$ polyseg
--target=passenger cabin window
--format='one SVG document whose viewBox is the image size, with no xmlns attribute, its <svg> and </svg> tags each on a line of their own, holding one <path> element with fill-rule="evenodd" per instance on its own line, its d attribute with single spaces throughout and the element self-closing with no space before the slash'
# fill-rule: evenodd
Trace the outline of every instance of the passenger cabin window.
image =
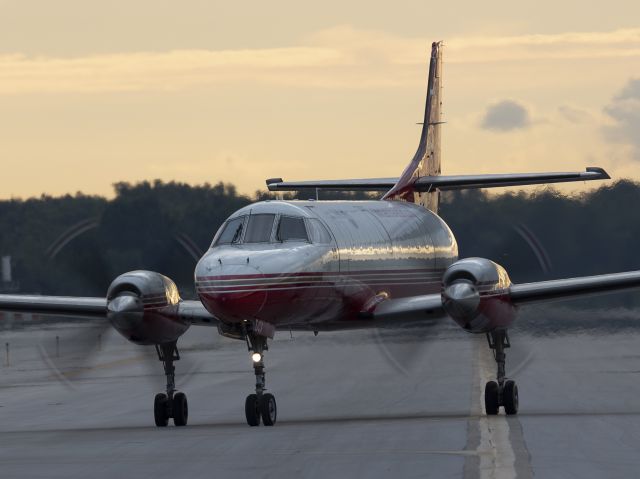
<svg viewBox="0 0 640 479">
<path fill-rule="evenodd" d="M 278 226 L 276 238 L 279 241 L 309 241 L 303 218 L 299 217 L 294 217 L 282 216 Z"/>
<path fill-rule="evenodd" d="M 324 244 L 330 244 L 332 239 L 330 234 L 320 220 L 314 218 L 307 220 L 310 227 L 311 238 L 313 243 Z"/>
<path fill-rule="evenodd" d="M 244 243 L 254 243 L 269 242 L 271 238 L 271 234 L 275 218 L 275 214 L 257 214 L 249 216 L 246 233 L 245 234 Z"/>
<path fill-rule="evenodd" d="M 242 217 L 235 218 L 226 222 L 215 244 L 215 245 L 226 244 L 234 244 L 238 243 L 241 239 L 244 221 L 244 216 Z"/>
</svg>

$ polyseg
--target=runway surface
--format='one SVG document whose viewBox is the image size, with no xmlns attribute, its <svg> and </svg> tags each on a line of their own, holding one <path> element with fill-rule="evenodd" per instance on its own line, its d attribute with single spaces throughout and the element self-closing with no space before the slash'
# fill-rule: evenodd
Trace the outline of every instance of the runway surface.
<svg viewBox="0 0 640 479">
<path fill-rule="evenodd" d="M 130 344 L 113 333 L 103 338 L 100 351 L 84 369 L 78 369 L 80 352 L 72 344 L 77 324 L 2 331 L 2 345 L 10 343 L 9 366 L 2 349 L 0 404 L 0 477 L 5 478 L 221 477 L 388 478 L 422 477 L 505 478 L 626 478 L 640 475 L 640 330 L 590 330 L 547 328 L 545 335 L 523 330 L 511 332 L 512 348 L 507 351 L 507 371 L 519 384 L 521 413 L 516 417 L 486 417 L 483 413 L 483 385 L 496 371 L 484 336 L 469 336 L 448 323 L 424 330 L 395 333 L 348 332 L 314 335 L 279 333 L 266 355 L 268 389 L 277 396 L 279 417 L 276 427 L 248 428 L 244 418 L 244 398 L 253 389 L 254 377 L 245 343 L 218 337 L 213 328 L 191 328 L 180 349 L 184 359 L 177 363 L 178 385 L 188 395 L 190 414 L 188 427 L 159 429 L 153 426 L 152 397 L 165 386 L 161 363 L 149 361 L 144 349 Z M 41 359 L 43 349 L 49 357 L 50 367 Z M 59 336 L 58 357 L 55 352 L 55 336 Z M 56 376 L 55 363 L 66 379 Z"/>
</svg>

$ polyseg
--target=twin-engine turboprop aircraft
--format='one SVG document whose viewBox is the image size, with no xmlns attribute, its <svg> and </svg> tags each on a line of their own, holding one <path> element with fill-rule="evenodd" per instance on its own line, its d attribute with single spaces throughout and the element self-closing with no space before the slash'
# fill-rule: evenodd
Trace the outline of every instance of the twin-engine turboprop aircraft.
<svg viewBox="0 0 640 479">
<path fill-rule="evenodd" d="M 154 405 L 156 426 L 166 426 L 172 417 L 176 426 L 186 425 L 188 412 L 186 395 L 175 391 L 174 361 L 179 359 L 177 340 L 191 325 L 216 326 L 223 336 L 246 341 L 252 356 L 256 379 L 255 393 L 245 399 L 245 415 L 249 426 L 274 425 L 277 417 L 276 399 L 266 391 L 263 356 L 277 329 L 319 331 L 398 326 L 436 316 L 449 316 L 466 331 L 487 335 L 497 364 L 497 380 L 485 384 L 486 414 L 495 415 L 502 406 L 506 414 L 518 413 L 518 390 L 514 381 L 505 378 L 505 348 L 509 346 L 507 331 L 522 304 L 640 286 L 640 271 L 513 285 L 505 269 L 486 258 L 467 258 L 459 260 L 455 236 L 437 213 L 439 190 L 492 187 L 606 179 L 610 178 L 602 168 L 587 168 L 585 172 L 450 176 L 440 176 L 440 146 L 442 73 L 442 44 L 432 44 L 424 122 L 417 152 L 399 178 L 285 182 L 280 179 L 266 180 L 270 191 L 287 191 L 311 188 L 346 190 L 387 191 L 381 201 L 265 201 L 249 205 L 232 214 L 215 235 L 211 246 L 195 267 L 195 284 L 200 301 L 182 301 L 174 283 L 167 277 L 152 271 L 132 271 L 115 278 L 104 298 L 0 295 L 0 309 L 108 320 L 128 341 L 155 346 L 167 378 L 166 393 L 156 394 Z"/>
</svg>

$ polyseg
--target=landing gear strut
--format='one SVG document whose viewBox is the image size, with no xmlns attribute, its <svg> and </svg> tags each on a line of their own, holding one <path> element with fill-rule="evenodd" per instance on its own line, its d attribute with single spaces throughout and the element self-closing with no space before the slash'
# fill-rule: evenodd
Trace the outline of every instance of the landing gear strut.
<svg viewBox="0 0 640 479">
<path fill-rule="evenodd" d="M 257 335 L 251 332 L 247 332 L 246 337 L 248 349 L 252 352 L 252 359 L 256 380 L 255 393 L 247 396 L 245 403 L 245 414 L 248 426 L 259 426 L 261 419 L 264 426 L 273 426 L 277 418 L 277 409 L 275 397 L 269 393 L 265 393 L 266 387 L 266 378 L 263 357 L 264 350 L 268 350 L 267 341 L 265 337 Z"/>
<path fill-rule="evenodd" d="M 176 341 L 169 343 L 165 343 L 155 346 L 158 357 L 163 364 L 167 382 L 166 387 L 166 393 L 159 393 L 155 396 L 154 405 L 154 414 L 156 427 L 167 427 L 169 418 L 173 418 L 175 426 L 186 426 L 188 418 L 188 405 L 186 395 L 181 392 L 175 392 L 175 371 L 174 362 L 180 359 Z"/>
<path fill-rule="evenodd" d="M 497 415 L 500 407 L 503 406 L 507 415 L 515 415 L 518 411 L 518 389 L 514 380 L 506 380 L 505 375 L 505 365 L 506 359 L 505 348 L 510 347 L 509 339 L 506 330 L 497 330 L 486 334 L 490 349 L 494 351 L 494 358 L 497 364 L 497 381 L 489 381 L 485 387 L 485 407 L 487 415 Z"/>
</svg>

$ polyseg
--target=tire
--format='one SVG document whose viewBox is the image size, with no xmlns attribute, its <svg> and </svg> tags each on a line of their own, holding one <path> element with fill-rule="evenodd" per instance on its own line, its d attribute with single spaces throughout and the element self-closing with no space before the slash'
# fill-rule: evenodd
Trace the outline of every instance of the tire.
<svg viewBox="0 0 640 479">
<path fill-rule="evenodd" d="M 271 394 L 267 393 L 262 395 L 260 402 L 260 413 L 262 421 L 265 426 L 272 426 L 276 423 L 277 415 L 277 407 L 275 397 Z"/>
<path fill-rule="evenodd" d="M 248 425 L 254 427 L 260 425 L 260 415 L 258 405 L 258 398 L 256 394 L 251 394 L 247 396 L 245 403 L 245 412 L 246 420 Z"/>
<path fill-rule="evenodd" d="M 186 426 L 188 419 L 188 404 L 187 399 L 185 393 L 179 392 L 174 395 L 173 400 L 173 417 L 175 426 Z"/>
<path fill-rule="evenodd" d="M 519 405 L 518 388 L 515 381 L 509 380 L 505 382 L 503 393 L 503 403 L 506 415 L 513 415 L 517 414 Z"/>
<path fill-rule="evenodd" d="M 168 398 L 165 393 L 159 393 L 155 395 L 154 404 L 154 413 L 155 423 L 157 427 L 167 427 L 169 418 L 168 415 L 167 406 Z"/>
<path fill-rule="evenodd" d="M 485 390 L 485 409 L 487 415 L 497 415 L 499 410 L 499 387 L 496 381 L 490 381 L 486 383 Z"/>
</svg>

